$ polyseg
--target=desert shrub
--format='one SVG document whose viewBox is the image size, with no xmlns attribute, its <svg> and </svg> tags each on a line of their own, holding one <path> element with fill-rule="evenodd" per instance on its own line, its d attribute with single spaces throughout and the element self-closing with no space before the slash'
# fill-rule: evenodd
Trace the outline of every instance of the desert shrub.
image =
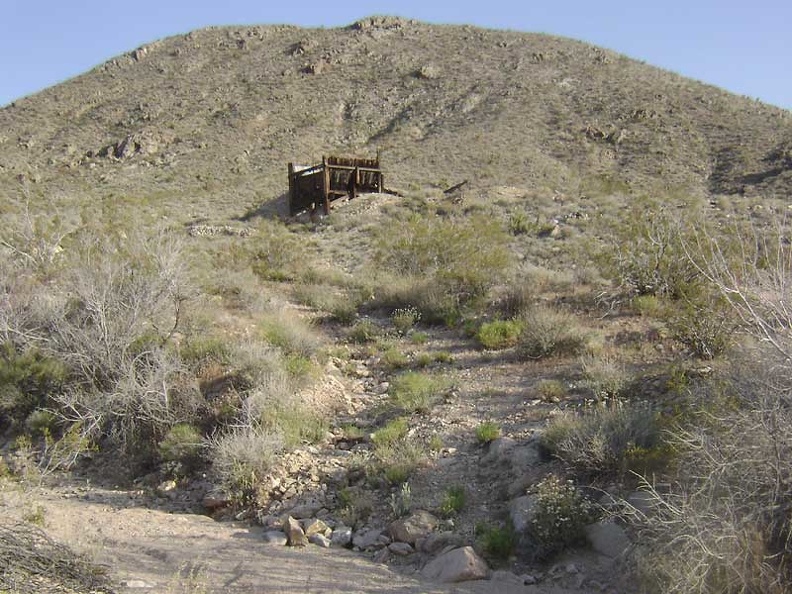
<svg viewBox="0 0 792 594">
<path fill-rule="evenodd" d="M 364 343 L 373 342 L 382 335 L 382 330 L 371 319 L 363 319 L 358 322 L 350 329 L 348 334 L 349 340 L 355 343 Z"/>
<path fill-rule="evenodd" d="M 586 342 L 586 335 L 571 315 L 543 306 L 535 306 L 522 317 L 522 331 L 519 337 L 517 347 L 520 353 L 527 358 L 542 358 L 551 356 L 570 355 L 576 354 L 582 350 Z"/>
<path fill-rule="evenodd" d="M 391 370 L 395 370 L 402 369 L 408 366 L 410 362 L 409 357 L 396 346 L 390 346 L 382 353 L 381 360 L 382 364 L 387 368 Z"/>
<path fill-rule="evenodd" d="M 448 322 L 455 318 L 454 312 L 485 295 L 495 283 L 501 281 L 509 263 L 505 234 L 496 223 L 481 217 L 467 218 L 430 218 L 415 216 L 405 224 L 395 229 L 391 226 L 379 237 L 374 260 L 381 268 L 411 281 L 412 289 L 402 293 L 402 306 L 413 306 L 421 312 L 424 320 L 430 323 L 437 321 Z"/>
<path fill-rule="evenodd" d="M 485 349 L 496 350 L 508 348 L 516 345 L 523 329 L 522 323 L 518 320 L 497 320 L 492 322 L 487 322 L 481 325 L 476 335 L 477 340 Z"/>
<path fill-rule="evenodd" d="M 377 447 L 382 447 L 390 445 L 404 439 L 408 431 L 408 421 L 406 417 L 400 417 L 390 421 L 383 427 L 372 434 L 372 443 Z"/>
<path fill-rule="evenodd" d="M 520 277 L 520 280 L 509 282 L 499 295 L 495 304 L 498 310 L 505 319 L 517 319 L 523 316 L 532 306 L 535 300 L 537 291 L 535 283 Z"/>
<path fill-rule="evenodd" d="M 398 308 L 393 311 L 391 315 L 391 321 L 399 334 L 405 334 L 411 330 L 421 319 L 421 313 L 414 307 L 407 307 L 403 308 Z"/>
<path fill-rule="evenodd" d="M 19 353 L 11 342 L 0 345 L 0 430 L 18 427 L 38 408 L 45 405 L 48 395 L 63 388 L 68 379 L 68 369 L 63 363 L 56 359 L 45 355 L 33 346 L 23 352 Z"/>
<path fill-rule="evenodd" d="M 448 381 L 441 377 L 420 372 L 406 372 L 394 378 L 390 385 L 389 390 L 391 402 L 402 411 L 409 412 L 426 413 L 441 399 L 448 387 Z"/>
<path fill-rule="evenodd" d="M 486 444 L 500 437 L 501 433 L 500 427 L 498 423 L 492 420 L 481 422 L 476 428 L 475 433 L 478 443 L 482 444 Z"/>
<path fill-rule="evenodd" d="M 557 380 L 541 380 L 537 386 L 537 391 L 541 399 L 546 402 L 559 402 L 567 393 L 567 389 L 561 381 Z"/>
<path fill-rule="evenodd" d="M 249 242 L 251 268 L 256 275 L 263 280 L 286 281 L 297 278 L 301 264 L 305 261 L 302 243 L 297 235 L 280 223 L 268 221 L 263 221 L 256 235 Z"/>
<path fill-rule="evenodd" d="M 264 316 L 258 324 L 263 338 L 269 343 L 282 349 L 285 353 L 298 355 L 308 358 L 315 357 L 319 352 L 324 344 L 320 335 L 300 317 L 285 310 L 281 310 Z"/>
<path fill-rule="evenodd" d="M 517 212 L 510 215 L 508 222 L 508 230 L 510 234 L 517 236 L 529 233 L 537 227 L 536 223 L 531 223 L 524 212 Z"/>
<path fill-rule="evenodd" d="M 45 531 L 29 522 L 19 523 L 5 521 L 0 524 L 0 591 L 18 594 L 31 594 L 39 592 L 73 591 L 78 592 L 96 592 L 111 591 L 112 584 L 106 573 L 105 568 L 93 564 L 84 556 L 78 554 L 69 548 L 52 540 Z"/>
<path fill-rule="evenodd" d="M 231 364 L 234 352 L 232 346 L 227 340 L 214 336 L 194 336 L 190 335 L 179 347 L 179 354 L 183 362 L 194 369 L 199 369 L 208 364 L 228 365 Z"/>
<path fill-rule="evenodd" d="M 664 206 L 654 202 L 639 201 L 635 204 L 632 212 L 623 217 L 621 225 L 609 230 L 612 240 L 604 254 L 605 266 L 626 290 L 637 295 L 662 295 L 677 298 L 687 294 L 699 275 L 698 269 L 686 256 L 683 236 L 687 231 L 680 221 Z"/>
<path fill-rule="evenodd" d="M 534 490 L 535 504 L 533 514 L 526 529 L 532 539 L 538 546 L 537 556 L 547 557 L 561 551 L 567 547 L 578 544 L 585 538 L 585 527 L 596 519 L 595 508 L 575 486 L 571 481 L 566 481 L 552 474 L 537 484 Z"/>
<path fill-rule="evenodd" d="M 696 299 L 684 299 L 669 315 L 668 324 L 673 338 L 689 348 L 694 355 L 699 358 L 709 360 L 724 354 L 733 345 L 735 332 L 737 325 L 734 319 L 734 312 L 727 305 L 725 300 L 716 296 L 699 294 Z"/>
<path fill-rule="evenodd" d="M 476 536 L 483 553 L 488 557 L 499 561 L 503 561 L 508 559 L 513 554 L 517 544 L 518 536 L 510 523 L 501 526 L 497 525 L 489 525 L 481 523 L 476 526 Z"/>
<path fill-rule="evenodd" d="M 237 502 L 244 504 L 254 502 L 258 484 L 277 460 L 277 456 L 284 448 L 283 437 L 277 433 L 269 432 L 259 426 L 237 427 L 228 433 L 212 435 L 207 444 L 209 456 L 212 461 L 212 471 L 222 485 L 230 491 Z"/>
<path fill-rule="evenodd" d="M 166 462 L 173 464 L 178 472 L 188 472 L 200 462 L 205 444 L 201 433 L 199 429 L 187 423 L 179 423 L 170 428 L 158 446 L 161 458 Z"/>
<path fill-rule="evenodd" d="M 412 495 L 410 486 L 408 482 L 404 482 L 396 491 L 392 493 L 389 500 L 389 504 L 394 517 L 399 518 L 403 517 L 409 514 L 412 508 Z"/>
<path fill-rule="evenodd" d="M 452 485 L 444 491 L 443 499 L 440 505 L 440 514 L 445 517 L 450 517 L 459 514 L 465 506 L 466 502 L 466 491 L 464 486 L 460 485 Z"/>
<path fill-rule="evenodd" d="M 787 406 L 779 407 L 777 397 L 768 395 L 758 401 L 742 402 L 738 408 L 702 419 L 696 427 L 674 429 L 672 442 L 680 453 L 679 470 L 670 491 L 660 493 L 645 485 L 651 496 L 652 514 L 631 517 L 647 545 L 640 564 L 658 591 L 719 593 L 760 592 L 777 593 L 788 592 L 792 581 L 791 561 L 792 521 L 789 514 L 789 502 L 792 495 L 789 479 L 792 474 L 792 417 Z"/>
<path fill-rule="evenodd" d="M 610 351 L 606 351 L 596 355 L 592 354 L 586 355 L 581 358 L 581 365 L 586 386 L 592 391 L 596 400 L 602 401 L 621 396 L 630 379 L 627 371 L 616 353 Z"/>
<path fill-rule="evenodd" d="M 636 404 L 614 400 L 607 405 L 586 409 L 580 413 L 562 412 L 551 419 L 541 436 L 541 442 L 553 455 L 580 472 L 592 474 L 620 473 L 630 469 L 630 456 L 635 454 L 636 447 L 648 451 L 663 447 L 663 443 L 658 414 L 647 404 Z"/>
</svg>

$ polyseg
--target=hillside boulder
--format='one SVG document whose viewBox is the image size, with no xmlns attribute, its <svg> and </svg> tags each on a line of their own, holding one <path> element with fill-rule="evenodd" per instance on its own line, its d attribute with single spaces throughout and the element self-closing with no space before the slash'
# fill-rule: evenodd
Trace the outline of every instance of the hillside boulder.
<svg viewBox="0 0 792 594">
<path fill-rule="evenodd" d="M 484 579 L 489 575 L 489 569 L 485 561 L 477 555 L 473 548 L 469 546 L 454 549 L 434 559 L 425 566 L 421 573 L 427 579 L 444 583 L 455 583 L 464 581 Z"/>
</svg>

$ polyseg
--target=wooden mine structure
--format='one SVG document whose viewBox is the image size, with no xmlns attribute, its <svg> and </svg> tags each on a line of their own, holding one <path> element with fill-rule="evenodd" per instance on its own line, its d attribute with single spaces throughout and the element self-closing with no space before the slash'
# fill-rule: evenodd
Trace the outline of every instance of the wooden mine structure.
<svg viewBox="0 0 792 594">
<path fill-rule="evenodd" d="M 329 214 L 331 202 L 343 197 L 356 198 L 359 193 L 380 192 L 384 191 L 384 181 L 378 154 L 375 159 L 331 156 L 323 156 L 321 164 L 310 166 L 301 166 L 288 163 L 289 189 L 289 209 L 291 215 L 307 210 L 315 212 L 320 206 L 325 214 Z"/>
</svg>

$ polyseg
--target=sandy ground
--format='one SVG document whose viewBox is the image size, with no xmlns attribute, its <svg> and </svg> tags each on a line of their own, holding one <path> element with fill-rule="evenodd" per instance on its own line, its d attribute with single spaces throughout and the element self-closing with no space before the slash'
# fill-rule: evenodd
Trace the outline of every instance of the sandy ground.
<svg viewBox="0 0 792 594">
<path fill-rule="evenodd" d="M 34 514 L 43 519 L 44 527 L 52 537 L 91 557 L 107 568 L 119 592 L 151 592 L 177 594 L 232 593 L 259 594 L 318 593 L 371 594 L 419 593 L 514 594 L 565 594 L 566 590 L 543 586 L 524 586 L 499 580 L 490 580 L 457 584 L 428 583 L 418 575 L 405 575 L 348 550 L 324 549 L 314 546 L 299 549 L 267 544 L 261 538 L 261 528 L 234 523 L 218 522 L 201 515 L 175 514 L 132 506 L 128 492 L 88 490 L 66 492 L 48 489 L 23 490 L 16 485 L 5 484 L 0 492 L 0 514 L 5 519 L 20 518 Z"/>
</svg>

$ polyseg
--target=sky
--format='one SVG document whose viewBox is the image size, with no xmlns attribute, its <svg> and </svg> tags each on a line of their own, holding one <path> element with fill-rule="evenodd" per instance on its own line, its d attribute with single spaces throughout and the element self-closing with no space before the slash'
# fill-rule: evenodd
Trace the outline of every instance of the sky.
<svg viewBox="0 0 792 594">
<path fill-rule="evenodd" d="M 628 0 L 478 0 L 474 1 L 378 0 L 368 2 L 303 0 L 299 2 L 257 0 L 134 0 L 125 3 L 112 0 L 0 0 L 0 107 L 82 73 L 107 60 L 157 39 L 213 25 L 287 24 L 330 27 L 347 25 L 365 16 L 389 14 L 436 23 L 470 24 L 490 28 L 546 33 L 583 40 L 724 89 L 792 110 L 792 0 Z"/>
</svg>

